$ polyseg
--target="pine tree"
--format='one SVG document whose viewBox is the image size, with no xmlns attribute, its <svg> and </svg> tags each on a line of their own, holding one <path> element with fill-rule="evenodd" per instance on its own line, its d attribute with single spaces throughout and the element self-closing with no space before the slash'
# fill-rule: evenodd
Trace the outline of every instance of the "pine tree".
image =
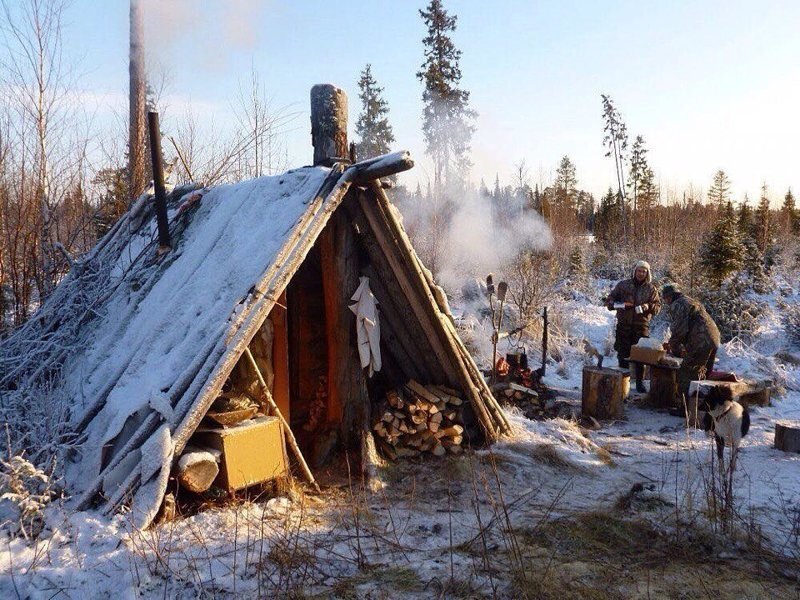
<svg viewBox="0 0 800 600">
<path fill-rule="evenodd" d="M 593 226 L 593 231 L 598 242 L 608 249 L 619 243 L 619 238 L 621 230 L 621 214 L 619 206 L 621 203 L 621 197 L 610 188 L 601 200 L 600 205 L 594 219 Z"/>
<path fill-rule="evenodd" d="M 769 245 L 772 233 L 771 217 L 770 212 L 770 204 L 767 186 L 765 182 L 762 186 L 761 197 L 754 216 L 754 236 L 758 247 L 762 254 L 766 252 Z"/>
<path fill-rule="evenodd" d="M 389 110 L 387 102 L 382 98 L 383 88 L 378 86 L 377 82 L 373 76 L 371 64 L 367 64 L 362 72 L 358 83 L 359 87 L 359 95 L 362 105 L 362 109 L 356 124 L 356 133 L 360 139 L 357 145 L 357 156 L 359 160 L 378 156 L 388 153 L 391 145 L 395 140 L 392 129 L 387 117 Z"/>
<path fill-rule="evenodd" d="M 424 83 L 423 100 L 423 130 L 427 151 L 434 163 L 434 184 L 439 192 L 445 183 L 449 183 L 453 175 L 462 175 L 470 168 L 469 154 L 472 135 L 475 129 L 472 123 L 476 114 L 469 106 L 469 92 L 459 87 L 462 75 L 459 64 L 461 53 L 455 46 L 449 34 L 456 30 L 457 16 L 448 14 L 440 0 L 431 0 L 426 9 L 419 12 L 427 28 L 427 36 L 423 39 L 425 60 L 416 76 Z"/>
<path fill-rule="evenodd" d="M 625 181 L 624 170 L 624 165 L 628 141 L 627 133 L 627 129 L 620 113 L 616 108 L 611 97 L 605 94 L 601 94 L 602 104 L 603 102 L 604 135 L 603 143 L 607 148 L 606 157 L 613 155 L 615 163 L 615 168 L 618 185 L 618 193 L 624 198 Z"/>
<path fill-rule="evenodd" d="M 647 175 L 648 169 L 647 156 L 647 150 L 643 136 L 639 135 L 635 138 L 631 151 L 628 185 L 631 191 L 631 198 L 633 205 L 633 211 L 636 212 L 643 181 Z"/>
<path fill-rule="evenodd" d="M 567 155 L 562 158 L 556 173 L 556 179 L 554 184 L 556 205 L 562 209 L 574 211 L 576 207 L 577 188 L 576 167 Z"/>
<path fill-rule="evenodd" d="M 744 255 L 744 248 L 739 234 L 737 219 L 732 204 L 728 202 L 720 219 L 708 238 L 702 245 L 700 250 L 701 260 L 701 265 L 707 272 L 712 282 L 719 286 L 726 277 L 741 268 Z"/>
<path fill-rule="evenodd" d="M 580 248 L 576 246 L 570 254 L 569 259 L 568 273 L 570 277 L 576 278 L 580 278 L 586 273 L 586 269 L 583 258 L 583 255 Z"/>
<path fill-rule="evenodd" d="M 746 193 L 739 207 L 738 214 L 738 228 L 740 235 L 744 238 L 751 237 L 753 228 L 753 213 L 752 209 L 749 205 L 749 199 Z"/>
<path fill-rule="evenodd" d="M 730 199 L 730 182 L 724 171 L 720 169 L 715 173 L 712 185 L 708 192 L 708 199 L 710 204 L 715 208 L 719 210 L 723 210 Z"/>
<path fill-rule="evenodd" d="M 800 224 L 800 220 L 796 206 L 795 199 L 791 190 L 791 188 L 789 188 L 784 198 L 784 201 L 781 210 L 781 216 L 782 226 L 785 234 L 790 235 L 798 232 L 798 227 Z"/>
</svg>

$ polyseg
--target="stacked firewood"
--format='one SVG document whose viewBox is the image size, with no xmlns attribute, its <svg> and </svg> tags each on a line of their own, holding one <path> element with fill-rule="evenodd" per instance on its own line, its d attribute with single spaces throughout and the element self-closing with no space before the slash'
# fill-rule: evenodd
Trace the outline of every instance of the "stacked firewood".
<svg viewBox="0 0 800 600">
<path fill-rule="evenodd" d="M 405 386 L 387 393 L 385 410 L 377 415 L 380 419 L 373 427 L 379 446 L 386 457 L 393 459 L 400 457 L 415 457 L 427 453 L 439 456 L 461 453 L 464 429 L 463 425 L 462 410 L 463 401 L 455 390 L 439 385 L 424 386 L 411 379 Z"/>
</svg>

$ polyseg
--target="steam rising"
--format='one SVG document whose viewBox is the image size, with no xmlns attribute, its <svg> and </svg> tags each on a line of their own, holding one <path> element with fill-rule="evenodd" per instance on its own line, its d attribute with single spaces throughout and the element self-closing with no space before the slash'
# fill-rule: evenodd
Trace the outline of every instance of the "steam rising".
<svg viewBox="0 0 800 600">
<path fill-rule="evenodd" d="M 253 50 L 260 32 L 266 31 L 265 9 L 270 3 L 263 0 L 226 0 L 222 1 L 200 0 L 142 0 L 144 10 L 145 34 L 148 54 L 167 67 L 175 66 L 174 57 L 177 53 L 177 47 L 188 42 L 190 49 L 189 58 L 202 63 L 196 66 L 220 70 L 233 53 Z M 185 50 L 181 49 L 184 54 L 181 58 L 186 59 Z"/>
<path fill-rule="evenodd" d="M 455 199 L 446 209 L 425 198 L 412 198 L 402 204 L 401 211 L 410 233 L 418 246 L 422 258 L 434 272 L 438 281 L 449 291 L 459 290 L 466 281 L 475 278 L 483 279 L 488 272 L 503 273 L 506 267 L 524 250 L 546 250 L 552 245 L 552 234 L 546 222 L 534 210 L 522 210 L 522 206 L 499 207 L 493 197 L 484 196 L 473 190 L 448 195 Z"/>
</svg>

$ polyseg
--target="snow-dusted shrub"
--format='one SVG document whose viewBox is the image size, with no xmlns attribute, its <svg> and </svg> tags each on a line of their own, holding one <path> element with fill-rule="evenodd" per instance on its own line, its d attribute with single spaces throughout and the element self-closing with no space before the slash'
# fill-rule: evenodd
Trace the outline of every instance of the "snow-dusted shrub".
<svg viewBox="0 0 800 600">
<path fill-rule="evenodd" d="M 21 536 L 27 539 L 36 538 L 42 530 L 44 522 L 43 509 L 57 495 L 49 476 L 22 456 L 17 454 L 6 461 L 0 460 L 0 528 L 15 536 Z"/>
<path fill-rule="evenodd" d="M 782 312 L 781 317 L 787 336 L 793 345 L 800 348 L 800 304 L 793 303 L 791 304 L 782 303 L 780 307 Z"/>
<path fill-rule="evenodd" d="M 764 305 L 750 296 L 746 292 L 746 285 L 740 278 L 729 279 L 719 287 L 708 286 L 701 291 L 700 297 L 706 309 L 719 328 L 723 343 L 738 337 L 744 340 L 749 340 L 758 327 L 758 322 L 764 312 Z"/>
</svg>

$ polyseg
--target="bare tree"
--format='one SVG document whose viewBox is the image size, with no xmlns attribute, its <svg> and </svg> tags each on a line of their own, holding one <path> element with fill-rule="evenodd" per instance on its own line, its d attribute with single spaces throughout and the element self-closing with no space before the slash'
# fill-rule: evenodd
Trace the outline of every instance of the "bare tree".
<svg viewBox="0 0 800 600">
<path fill-rule="evenodd" d="M 61 0 L 27 0 L 14 6 L 2 0 L 4 54 L 1 66 L 7 94 L 6 102 L 9 107 L 10 131 L 13 137 L 17 201 L 21 203 L 32 201 L 38 205 L 36 267 L 34 272 L 40 300 L 48 295 L 59 278 L 59 263 L 63 263 L 58 251 L 58 215 L 56 209 L 76 181 L 66 174 L 74 170 L 76 160 L 68 125 L 74 114 L 66 102 L 71 75 L 62 62 L 62 22 L 65 3 Z"/>
<path fill-rule="evenodd" d="M 145 190 L 147 183 L 146 151 L 145 142 L 146 93 L 147 87 L 145 65 L 143 10 L 141 0 L 130 0 L 129 98 L 129 132 L 128 155 L 128 188 L 131 201 Z"/>
</svg>

